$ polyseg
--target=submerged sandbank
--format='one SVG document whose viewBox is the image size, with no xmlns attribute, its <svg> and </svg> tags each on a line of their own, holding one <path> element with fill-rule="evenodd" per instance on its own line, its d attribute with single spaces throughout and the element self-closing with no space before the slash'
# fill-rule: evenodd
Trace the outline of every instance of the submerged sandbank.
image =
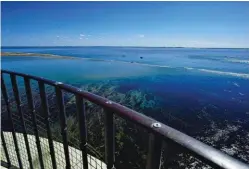
<svg viewBox="0 0 249 169">
<path fill-rule="evenodd" d="M 62 58 L 69 59 L 77 59 L 77 57 L 67 56 L 56 55 L 50 54 L 33 53 L 29 53 L 17 52 L 1 52 L 1 56 L 6 57 L 10 56 L 13 57 L 25 56 L 26 57 L 42 57 L 51 58 L 55 59 L 53 58 L 64 59 Z"/>
</svg>

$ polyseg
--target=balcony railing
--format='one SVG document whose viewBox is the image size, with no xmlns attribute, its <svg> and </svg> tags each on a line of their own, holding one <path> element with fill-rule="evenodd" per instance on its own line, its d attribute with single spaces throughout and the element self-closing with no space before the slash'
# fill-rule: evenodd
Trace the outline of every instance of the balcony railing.
<svg viewBox="0 0 249 169">
<path fill-rule="evenodd" d="M 51 131 L 49 110 L 45 85 L 49 85 L 55 89 L 57 103 L 59 110 L 59 115 L 63 150 L 66 169 L 75 168 L 83 168 L 85 169 L 92 168 L 89 161 L 89 156 L 88 152 L 89 148 L 87 140 L 87 131 L 85 113 L 85 100 L 89 101 L 100 106 L 104 109 L 105 129 L 105 163 L 99 168 L 105 168 L 110 169 L 115 168 L 115 149 L 114 151 L 115 136 L 114 123 L 115 125 L 114 114 L 138 125 L 150 133 L 149 135 L 148 152 L 146 165 L 146 169 L 158 169 L 161 167 L 162 145 L 167 145 L 165 151 L 167 152 L 167 147 L 174 145 L 189 153 L 197 158 L 201 161 L 215 168 L 234 169 L 248 169 L 249 165 L 235 159 L 185 134 L 144 115 L 137 112 L 112 101 L 107 99 L 72 86 L 51 80 L 26 74 L 3 70 L 1 72 L 1 87 L 2 95 L 8 116 L 11 132 L 1 131 L 2 146 L 4 151 L 5 160 L 1 160 L 1 165 L 9 168 L 14 167 L 22 169 L 28 167 L 23 164 L 27 162 L 29 168 L 36 168 L 32 157 L 32 150 L 29 146 L 35 142 L 38 155 L 39 164 L 39 168 L 45 168 L 41 144 L 44 139 L 39 135 L 37 123 L 38 119 L 34 106 L 34 102 L 32 94 L 32 89 L 30 84 L 33 80 L 38 82 L 42 110 L 45 116 L 45 129 L 47 136 L 45 140 L 49 146 L 49 154 L 52 164 L 51 168 L 58 168 L 58 159 L 56 156 L 55 148 L 58 143 L 53 140 Z M 80 140 L 81 162 L 79 167 L 72 167 L 72 160 L 70 160 L 70 155 L 72 147 L 69 145 L 67 123 L 65 108 L 63 97 L 64 92 L 68 92 L 74 95 L 76 99 L 77 119 L 79 122 Z M 28 132 L 25 124 L 20 95 L 18 88 L 17 77 L 23 78 L 27 100 L 27 105 L 29 109 L 34 133 L 32 137 Z M 14 126 L 14 119 L 10 107 L 11 105 L 8 94 L 7 87 L 4 80 L 4 75 L 9 75 L 11 80 L 10 82 L 12 87 L 13 95 L 17 107 L 16 109 L 20 118 L 19 119 L 22 128 L 22 132 L 17 132 Z M 25 143 L 25 150 L 28 161 L 23 161 L 23 148 L 20 148 L 20 141 Z M 9 139 L 6 139 L 7 133 L 12 137 L 14 149 L 10 150 L 10 146 L 7 146 Z M 10 154 L 16 154 L 18 165 L 13 164 L 13 155 Z M 23 139 L 19 139 L 20 135 L 23 135 Z M 171 155 L 167 153 L 168 157 Z"/>
</svg>

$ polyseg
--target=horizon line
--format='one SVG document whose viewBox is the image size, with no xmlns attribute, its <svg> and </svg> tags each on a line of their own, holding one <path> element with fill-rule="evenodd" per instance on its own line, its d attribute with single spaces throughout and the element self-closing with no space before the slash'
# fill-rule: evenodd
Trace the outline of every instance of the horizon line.
<svg viewBox="0 0 249 169">
<path fill-rule="evenodd" d="M 173 47 L 167 46 L 169 47 L 165 46 L 109 46 L 99 45 L 93 46 L 95 45 L 89 46 L 85 46 L 87 45 L 82 46 L 76 45 L 60 45 L 58 46 L 1 46 L 1 48 L 10 47 L 122 47 L 126 48 L 124 47 L 139 48 L 189 48 L 206 49 L 249 49 L 249 47 L 185 47 L 179 46 Z"/>
</svg>

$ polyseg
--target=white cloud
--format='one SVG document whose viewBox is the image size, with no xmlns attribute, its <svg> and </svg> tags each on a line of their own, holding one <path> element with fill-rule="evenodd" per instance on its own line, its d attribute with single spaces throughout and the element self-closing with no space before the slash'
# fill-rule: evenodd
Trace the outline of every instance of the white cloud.
<svg viewBox="0 0 249 169">
<path fill-rule="evenodd" d="M 88 40 L 91 35 L 88 35 L 80 34 L 80 38 L 78 39 L 83 39 L 83 38 L 87 40 Z"/>
<path fill-rule="evenodd" d="M 59 39 L 63 40 L 68 39 L 70 39 L 70 37 L 64 36 L 58 36 L 57 34 L 56 38 Z"/>
<path fill-rule="evenodd" d="M 146 36 L 142 34 L 141 34 L 137 36 L 141 37 L 139 38 L 144 38 Z"/>
</svg>

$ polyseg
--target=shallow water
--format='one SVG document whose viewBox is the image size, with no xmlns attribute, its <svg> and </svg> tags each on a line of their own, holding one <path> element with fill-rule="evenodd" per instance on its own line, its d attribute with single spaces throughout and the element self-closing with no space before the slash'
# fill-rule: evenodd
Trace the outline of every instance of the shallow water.
<svg viewBox="0 0 249 169">
<path fill-rule="evenodd" d="M 231 126 L 239 128 L 245 140 L 249 138 L 249 53 L 249 49 L 200 49 L 178 48 L 136 48 L 114 47 L 46 47 L 39 48 L 37 47 L 28 48 L 2 48 L 2 51 L 45 53 L 77 57 L 80 59 L 53 59 L 25 57 L 2 57 L 2 69 L 6 69 L 40 76 L 78 86 L 89 83 L 115 82 L 119 86 L 118 91 L 124 93 L 134 90 L 138 90 L 147 93 L 148 97 L 153 97 L 157 102 L 162 111 L 150 109 L 148 111 L 142 112 L 164 123 L 168 124 L 167 114 L 172 114 L 179 119 L 190 125 L 191 131 L 188 129 L 183 129 L 176 123 L 171 125 L 192 135 L 199 137 L 205 137 L 206 141 L 211 137 L 216 139 L 215 134 L 221 130 L 226 130 L 227 126 Z M 238 152 L 243 154 L 245 157 L 249 157 L 248 153 L 245 149 L 245 143 L 238 137 L 229 142 L 225 140 L 227 146 L 236 142 L 239 148 Z M 99 61 L 81 58 L 87 58 L 100 59 L 105 61 Z"/>
<path fill-rule="evenodd" d="M 227 61 L 226 58 L 232 58 L 238 60 L 249 60 L 249 49 L 199 49 L 177 48 L 135 48 L 113 47 L 60 47 L 48 48 L 44 47 L 40 48 L 30 48 L 18 47 L 16 48 L 3 48 L 2 51 L 9 51 L 45 53 L 86 58 L 102 59 L 107 61 L 102 61 L 79 59 L 53 59 L 25 57 L 2 57 L 2 69 L 14 70 L 20 72 L 28 73 L 72 84 L 82 84 L 92 82 L 119 80 L 121 89 L 143 89 L 166 101 L 168 97 L 177 97 L 178 99 L 187 101 L 194 100 L 198 102 L 205 102 L 219 105 L 223 107 L 231 108 L 245 111 L 249 111 L 249 64 L 245 63 Z"/>
<path fill-rule="evenodd" d="M 79 57 L 90 58 L 94 58 L 108 60 L 113 60 L 144 63 L 149 64 L 165 66 L 178 67 L 184 67 L 216 70 L 232 72 L 239 73 L 249 73 L 248 65 L 249 55 L 249 49 L 203 49 L 181 48 L 148 48 L 108 47 L 50 47 L 34 48 L 36 47 L 28 48 L 17 48 L 4 48 L 1 50 L 6 51 L 28 52 L 41 53 L 57 54 L 59 55 Z"/>
</svg>

